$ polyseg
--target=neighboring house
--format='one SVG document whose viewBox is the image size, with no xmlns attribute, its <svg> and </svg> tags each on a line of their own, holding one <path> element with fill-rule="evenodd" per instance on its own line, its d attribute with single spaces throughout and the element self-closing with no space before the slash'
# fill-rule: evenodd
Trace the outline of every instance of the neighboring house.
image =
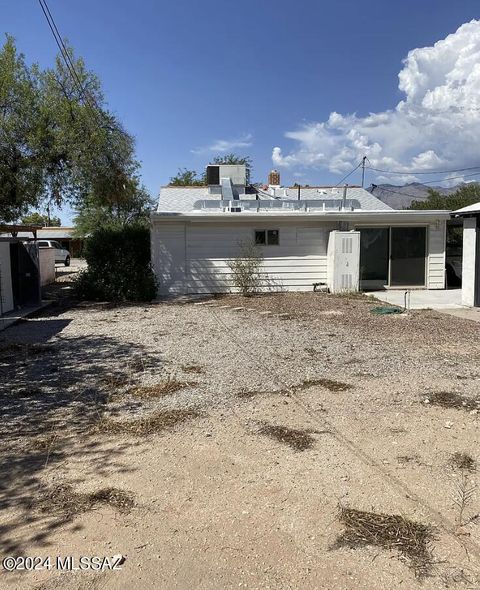
<svg viewBox="0 0 480 590">
<path fill-rule="evenodd" d="M 68 250 L 72 258 L 80 257 L 82 255 L 84 243 L 84 239 L 76 236 L 75 235 L 73 227 L 52 226 L 50 227 L 43 227 L 37 230 L 37 240 L 56 240 L 64 249 Z M 28 232 L 19 232 L 17 237 L 29 237 Z"/>
<path fill-rule="evenodd" d="M 463 249 L 462 272 L 462 304 L 468 306 L 480 306 L 480 202 L 455 211 L 453 215 L 463 218 Z"/>
<path fill-rule="evenodd" d="M 445 288 L 445 234 L 449 211 L 394 210 L 360 187 L 281 187 L 278 171 L 270 173 L 269 184 L 262 189 L 245 185 L 245 167 L 220 165 L 207 167 L 208 187 L 186 187 L 166 186 L 161 189 L 157 211 L 151 217 L 152 262 L 159 284 L 159 295 L 227 292 L 232 290 L 231 272 L 227 261 L 242 254 L 242 244 L 256 243 L 263 257 L 262 270 L 269 282 L 291 291 L 309 291 L 316 282 L 340 289 L 416 288 L 441 289 Z"/>
</svg>

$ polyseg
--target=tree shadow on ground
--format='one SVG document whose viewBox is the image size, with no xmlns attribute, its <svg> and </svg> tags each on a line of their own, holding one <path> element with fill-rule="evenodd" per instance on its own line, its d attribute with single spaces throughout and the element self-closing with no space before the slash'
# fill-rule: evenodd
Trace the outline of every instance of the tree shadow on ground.
<svg viewBox="0 0 480 590">
<path fill-rule="evenodd" d="M 60 334 L 70 320 L 56 317 L 54 313 L 13 327 L 3 332 L 0 342 L 0 438 L 2 445 L 0 451 L 0 512 L 3 516 L 0 528 L 0 547 L 6 552 L 21 554 L 22 550 L 30 545 L 47 546 L 54 531 L 67 523 L 65 516 L 60 513 L 41 513 L 35 510 L 35 501 L 48 490 L 45 474 L 73 457 L 80 457 L 89 468 L 75 480 L 76 485 L 88 480 L 130 470 L 121 456 L 131 443 L 106 444 L 105 440 L 92 433 L 107 404 L 109 392 L 104 383 L 121 382 L 131 359 L 136 357 L 149 364 L 162 367 L 162 359 L 147 353 L 143 347 L 108 336 L 72 336 Z"/>
</svg>

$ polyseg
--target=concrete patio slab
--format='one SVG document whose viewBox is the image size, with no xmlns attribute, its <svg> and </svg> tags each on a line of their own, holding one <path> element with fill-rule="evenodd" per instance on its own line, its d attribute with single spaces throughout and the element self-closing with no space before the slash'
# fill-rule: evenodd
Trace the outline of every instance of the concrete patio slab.
<svg viewBox="0 0 480 590">
<path fill-rule="evenodd" d="M 413 289 L 409 290 L 400 289 L 398 290 L 388 290 L 376 291 L 369 293 L 379 300 L 395 306 L 405 307 L 405 295 L 407 303 L 407 309 L 434 309 L 438 310 L 447 309 L 456 309 L 461 310 L 466 309 L 461 304 L 461 289 L 439 290 L 425 290 L 421 289 L 417 290 Z"/>
<path fill-rule="evenodd" d="M 52 301 L 46 300 L 34 305 L 26 306 L 21 309 L 12 311 L 7 313 L 0 317 L 0 331 L 1 331 L 13 325 L 19 321 L 29 316 L 50 305 L 51 305 Z"/>
</svg>

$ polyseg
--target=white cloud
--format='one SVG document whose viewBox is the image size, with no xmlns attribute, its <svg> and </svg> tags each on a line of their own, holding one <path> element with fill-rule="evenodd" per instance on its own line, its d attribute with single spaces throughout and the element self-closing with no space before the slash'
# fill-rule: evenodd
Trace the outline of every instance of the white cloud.
<svg viewBox="0 0 480 590">
<path fill-rule="evenodd" d="M 241 149 L 251 147 L 253 144 L 253 134 L 245 134 L 235 139 L 218 139 L 213 141 L 210 145 L 199 148 L 193 149 L 191 153 L 200 154 L 211 152 L 225 153 L 237 149 Z"/>
<path fill-rule="evenodd" d="M 285 137 L 295 142 L 294 149 L 286 154 L 281 147 L 273 147 L 272 160 L 277 167 L 329 169 L 333 173 L 343 174 L 351 170 L 366 154 L 373 167 L 403 171 L 415 170 L 424 171 L 475 166 L 480 163 L 479 143 L 480 133 L 480 21 L 473 20 L 431 47 L 418 48 L 410 51 L 399 74 L 399 88 L 406 96 L 393 109 L 360 117 L 354 113 L 343 115 L 332 111 L 327 121 L 307 123 L 296 130 L 285 133 Z M 416 179 L 410 175 L 404 175 L 409 182 Z"/>
</svg>

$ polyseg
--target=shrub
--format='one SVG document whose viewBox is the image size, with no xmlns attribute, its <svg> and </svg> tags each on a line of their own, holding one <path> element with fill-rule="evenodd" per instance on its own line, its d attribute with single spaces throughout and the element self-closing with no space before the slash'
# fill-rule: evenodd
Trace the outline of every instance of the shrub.
<svg viewBox="0 0 480 590">
<path fill-rule="evenodd" d="M 150 262 L 150 236 L 148 228 L 132 225 L 119 229 L 108 228 L 96 230 L 86 241 L 84 253 L 88 268 L 80 273 L 75 283 L 76 295 L 82 299 L 119 302 L 126 301 L 150 301 L 156 297 L 156 283 Z"/>
<path fill-rule="evenodd" d="M 245 244 L 241 242 L 240 247 L 240 255 L 233 259 L 228 260 L 227 264 L 232 274 L 232 284 L 240 291 L 243 296 L 249 296 L 261 290 L 264 282 L 260 270 L 263 261 L 263 257 L 259 251 L 258 247 L 252 243 Z"/>
</svg>

